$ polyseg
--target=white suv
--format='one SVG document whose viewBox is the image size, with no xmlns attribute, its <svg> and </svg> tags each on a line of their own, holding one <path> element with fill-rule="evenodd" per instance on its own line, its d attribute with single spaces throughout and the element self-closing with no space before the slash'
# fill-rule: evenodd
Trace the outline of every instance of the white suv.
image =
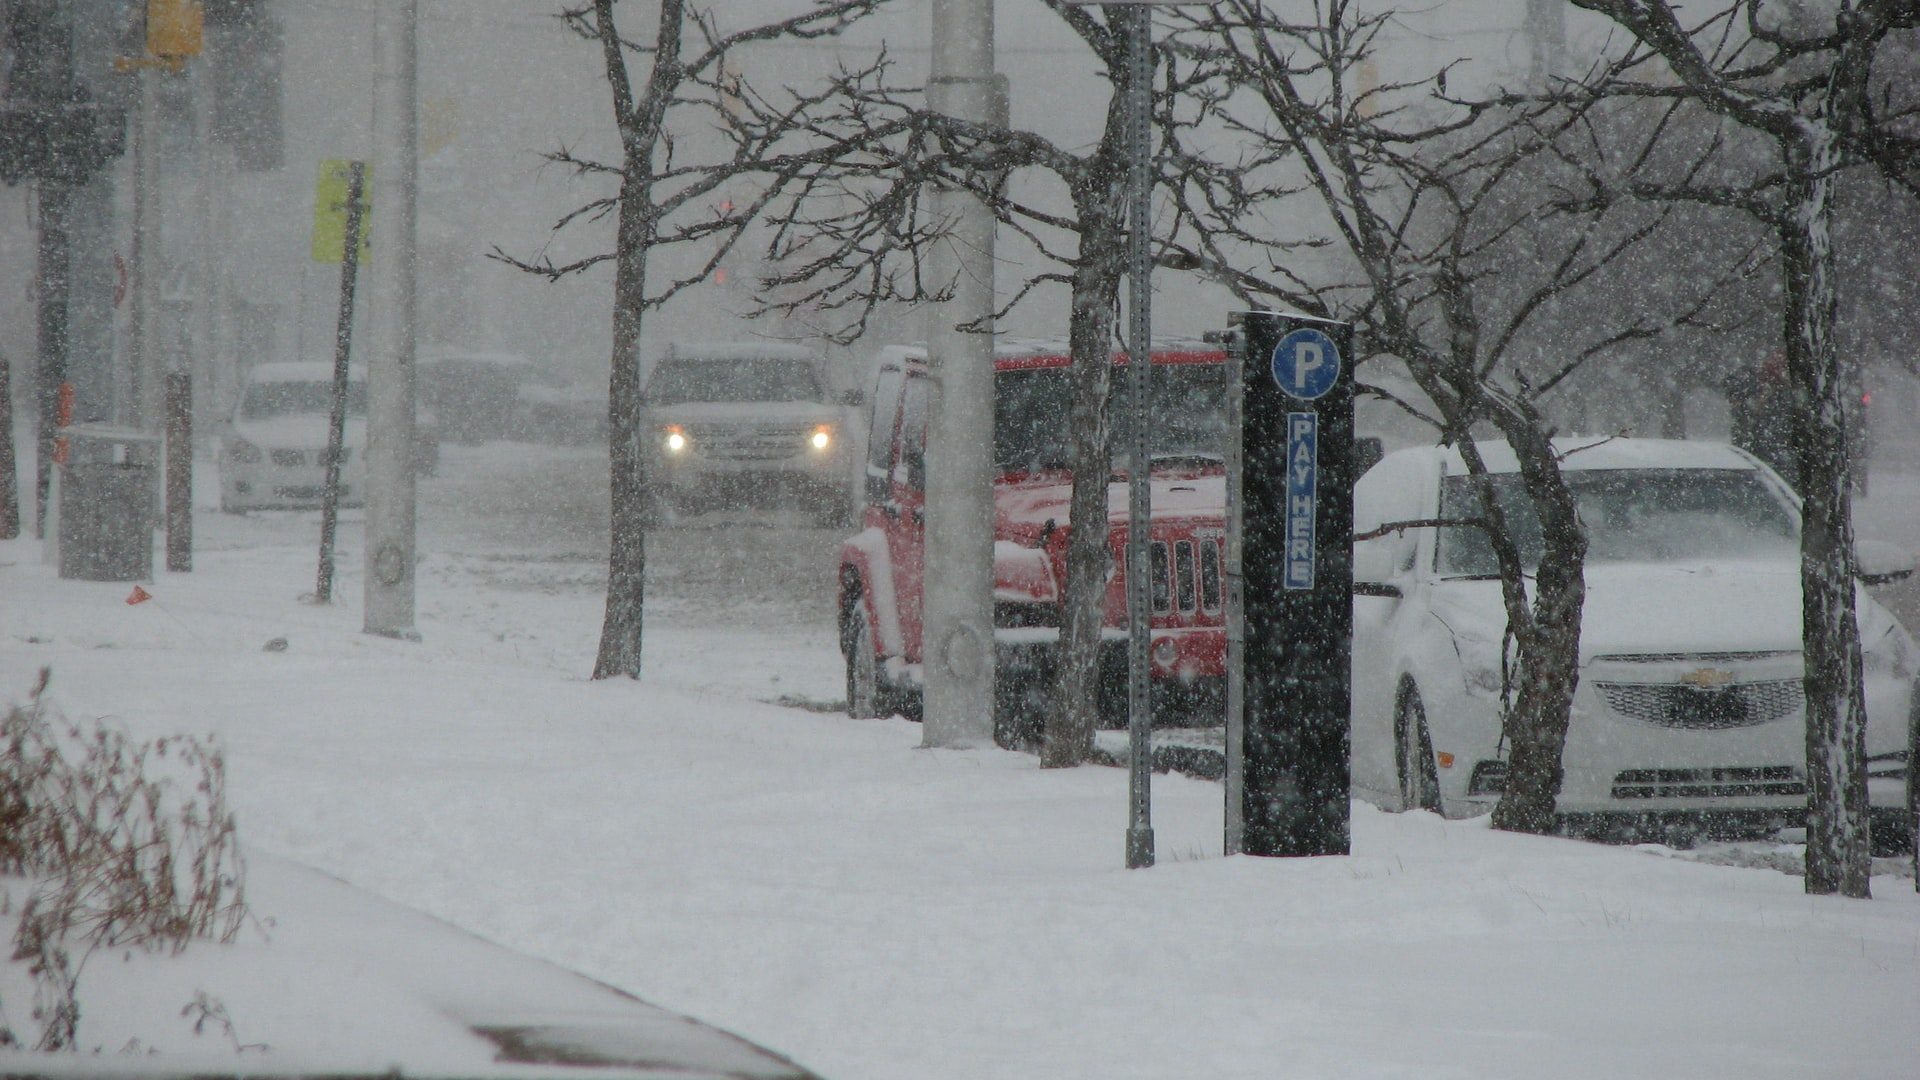
<svg viewBox="0 0 1920 1080">
<path fill-rule="evenodd" d="M 644 394 L 649 477 L 658 518 L 717 509 L 792 507 L 806 509 L 825 524 L 842 524 L 850 515 L 853 495 L 850 408 L 860 402 L 859 392 L 833 394 L 822 384 L 820 356 L 799 346 L 751 342 L 670 346 L 653 367 Z"/>
</svg>

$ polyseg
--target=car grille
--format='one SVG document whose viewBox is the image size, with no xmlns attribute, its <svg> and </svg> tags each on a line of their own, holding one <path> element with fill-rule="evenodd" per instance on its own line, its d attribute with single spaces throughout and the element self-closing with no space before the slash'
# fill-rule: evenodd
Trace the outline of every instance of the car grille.
<svg viewBox="0 0 1920 1080">
<path fill-rule="evenodd" d="M 793 457 L 803 452 L 812 427 L 805 425 L 764 425 L 748 427 L 696 426 L 691 427 L 689 433 L 698 452 L 709 459 L 733 461 L 776 461 Z"/>
<path fill-rule="evenodd" d="M 1804 701 L 1803 682 L 1797 678 L 1705 688 L 1674 684 L 1596 683 L 1597 690 L 1615 713 L 1639 721 L 1671 728 L 1711 730 L 1755 726 L 1784 719 L 1802 708 Z"/>
<path fill-rule="evenodd" d="M 274 449 L 269 452 L 273 465 L 285 467 L 319 467 L 325 464 L 326 450 Z M 342 447 L 340 451 L 340 462 L 344 464 L 351 458 L 351 447 Z"/>
<path fill-rule="evenodd" d="M 1698 652 L 1692 653 L 1644 653 L 1603 655 L 1595 658 L 1595 663 L 1667 663 L 1682 662 L 1702 664 L 1733 664 L 1798 655 L 1792 650 L 1762 650 L 1755 651 Z"/>
<path fill-rule="evenodd" d="M 1612 787 L 1612 798 L 1622 800 L 1681 798 L 1726 798 L 1772 796 L 1804 796 L 1806 789 L 1802 774 L 1791 765 L 1686 769 L 1633 769 L 1617 772 Z"/>
<path fill-rule="evenodd" d="M 1157 540 L 1149 542 L 1150 599 L 1153 613 L 1161 616 L 1176 614 L 1191 622 L 1197 615 L 1215 615 L 1222 606 L 1222 541 L 1214 538 L 1168 540 Z M 1124 530 L 1115 530 L 1113 559 L 1116 568 L 1123 563 L 1126 539 Z"/>
</svg>

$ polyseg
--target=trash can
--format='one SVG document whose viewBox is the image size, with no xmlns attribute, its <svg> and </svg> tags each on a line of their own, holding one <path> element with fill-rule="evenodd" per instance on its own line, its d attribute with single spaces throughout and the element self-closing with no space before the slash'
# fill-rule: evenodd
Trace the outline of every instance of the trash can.
<svg viewBox="0 0 1920 1080">
<path fill-rule="evenodd" d="M 67 451 L 58 471 L 57 523 L 58 571 L 61 578 L 98 581 L 150 581 L 153 573 L 154 483 L 159 437 L 128 429 L 84 425 L 62 429 Z"/>
</svg>

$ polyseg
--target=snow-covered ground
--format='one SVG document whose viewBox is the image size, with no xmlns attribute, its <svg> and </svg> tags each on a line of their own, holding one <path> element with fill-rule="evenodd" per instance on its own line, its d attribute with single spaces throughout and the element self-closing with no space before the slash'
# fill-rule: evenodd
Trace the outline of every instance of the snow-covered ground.
<svg viewBox="0 0 1920 1080">
<path fill-rule="evenodd" d="M 126 605 L 128 586 L 57 580 L 32 540 L 0 543 L 0 699 L 24 696 L 37 668 L 53 668 L 52 698 L 70 715 L 108 716 L 138 735 L 217 732 L 225 742 L 241 838 L 257 854 L 300 862 L 485 937 L 747 1036 L 835 1080 L 892 1078 L 1455 1077 L 1912 1077 L 1920 1070 L 1920 903 L 1907 876 L 1876 877 L 1871 903 L 1804 896 L 1800 879 L 1769 869 L 1707 865 L 1659 848 L 1622 848 L 1495 834 L 1484 824 L 1354 807 L 1354 856 L 1311 860 L 1221 858 L 1221 788 L 1179 776 L 1156 777 L 1157 868 L 1122 870 L 1126 775 L 1113 768 L 1042 772 L 1031 757 L 994 750 L 921 751 L 917 726 L 820 712 L 842 689 L 831 619 L 832 534 L 711 522 L 658 537 L 645 681 L 588 682 L 604 575 L 604 478 L 586 453 L 499 445 L 449 449 L 442 476 L 423 482 L 419 644 L 361 635 L 359 513 L 347 514 L 336 606 L 311 607 L 317 514 L 201 515 L 194 573 L 158 573 L 149 603 Z M 83 1046 L 183 1048 L 196 1043 L 178 1009 L 200 989 L 224 1002 L 238 1042 L 272 1041 L 271 995 L 220 983 L 210 964 L 159 1008 L 104 1008 L 82 1015 Z M 325 894 L 263 887 L 256 914 L 292 926 L 327 914 Z M 85 978 L 111 988 L 118 958 L 95 958 Z M 272 949 L 273 928 L 252 927 L 236 949 Z"/>
</svg>

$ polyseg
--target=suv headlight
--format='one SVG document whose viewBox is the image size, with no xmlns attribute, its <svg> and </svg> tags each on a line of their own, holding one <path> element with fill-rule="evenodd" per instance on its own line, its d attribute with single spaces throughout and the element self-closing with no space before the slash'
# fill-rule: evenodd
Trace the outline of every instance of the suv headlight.
<svg viewBox="0 0 1920 1080">
<path fill-rule="evenodd" d="M 834 427 L 830 424 L 822 424 L 815 427 L 808 437 L 808 444 L 811 449 L 817 452 L 824 452 L 830 449 L 834 441 Z"/>
<path fill-rule="evenodd" d="M 669 454 L 680 454 L 686 451 L 691 444 L 690 440 L 684 429 L 679 425 L 670 425 L 664 430 L 663 439 L 663 446 Z"/>
</svg>

